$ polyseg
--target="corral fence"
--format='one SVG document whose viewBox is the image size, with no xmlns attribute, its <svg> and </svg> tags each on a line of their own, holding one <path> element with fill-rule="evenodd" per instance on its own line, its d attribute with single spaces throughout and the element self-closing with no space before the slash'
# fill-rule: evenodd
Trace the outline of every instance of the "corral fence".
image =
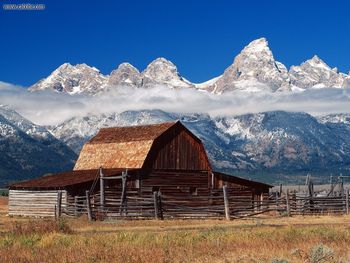
<svg viewBox="0 0 350 263">
<path fill-rule="evenodd" d="M 62 193 L 59 191 L 57 195 L 57 202 L 55 206 L 55 216 L 78 217 L 82 215 L 87 215 L 90 220 L 121 219 L 172 219 L 209 218 L 218 219 L 223 218 L 228 219 L 251 217 L 263 214 L 270 214 L 274 216 L 311 215 L 342 214 L 349 214 L 349 194 L 348 189 L 341 194 L 334 196 L 309 196 L 305 193 L 289 192 L 284 193 L 278 192 L 273 192 L 264 198 L 257 200 L 252 196 L 240 195 L 238 191 L 233 191 L 225 186 L 221 189 L 213 189 L 205 196 L 178 196 L 163 194 L 157 191 L 144 196 L 139 196 L 137 190 L 128 190 L 127 193 L 114 192 L 111 190 L 104 192 L 102 196 L 100 192 L 91 195 L 87 190 L 85 195 L 79 196 L 74 196 L 65 195 L 63 203 Z"/>
</svg>

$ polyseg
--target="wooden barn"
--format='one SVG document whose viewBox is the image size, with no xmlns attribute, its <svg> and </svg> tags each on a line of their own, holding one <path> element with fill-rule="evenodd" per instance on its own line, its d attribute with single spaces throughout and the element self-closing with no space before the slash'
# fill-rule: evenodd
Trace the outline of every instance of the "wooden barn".
<svg viewBox="0 0 350 263">
<path fill-rule="evenodd" d="M 154 215 L 163 217 L 190 216 L 198 215 L 203 216 L 219 216 L 226 212 L 224 206 L 233 213 L 236 207 L 244 205 L 251 206 L 255 200 L 262 201 L 268 197 L 270 185 L 249 180 L 213 171 L 202 142 L 179 121 L 152 125 L 110 128 L 101 129 L 98 134 L 85 144 L 76 163 L 73 171 L 42 177 L 27 181 L 16 183 L 10 186 L 9 195 L 9 215 L 38 216 L 52 216 L 63 213 L 76 216 L 82 213 L 87 213 L 89 217 L 123 216 L 146 217 Z M 236 200 L 245 199 L 239 205 Z M 253 202 L 247 204 L 247 200 Z"/>
</svg>

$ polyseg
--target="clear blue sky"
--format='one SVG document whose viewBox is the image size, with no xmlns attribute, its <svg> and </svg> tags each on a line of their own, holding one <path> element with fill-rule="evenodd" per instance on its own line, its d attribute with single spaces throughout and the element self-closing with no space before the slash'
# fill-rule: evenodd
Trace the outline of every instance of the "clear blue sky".
<svg viewBox="0 0 350 263">
<path fill-rule="evenodd" d="M 250 41 L 263 36 L 268 39 L 276 59 L 288 65 L 299 64 L 316 53 L 331 66 L 336 66 L 342 71 L 347 73 L 350 69 L 350 1 L 301 1 L 297 0 L 289 1 L 276 0 L 236 1 L 198 1 L 164 0 L 154 1 L 58 0 L 34 0 L 38 3 L 46 3 L 46 11 L 4 11 L 1 6 L 0 17 L 0 80 L 27 86 L 46 76 L 63 62 L 78 63 L 86 63 L 99 69 L 106 75 L 119 64 L 126 61 L 143 70 L 149 62 L 158 57 L 166 57 L 177 65 L 182 75 L 194 82 L 201 82 L 221 74 L 232 62 L 234 57 Z M 0 0 L 0 4 L 7 3 L 33 3 L 34 1 Z"/>
</svg>

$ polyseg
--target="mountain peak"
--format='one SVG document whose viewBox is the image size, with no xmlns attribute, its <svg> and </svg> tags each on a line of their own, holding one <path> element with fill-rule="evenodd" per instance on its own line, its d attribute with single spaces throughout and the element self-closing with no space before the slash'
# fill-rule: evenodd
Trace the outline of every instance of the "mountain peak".
<svg viewBox="0 0 350 263">
<path fill-rule="evenodd" d="M 95 94 L 104 89 L 106 81 L 106 77 L 100 73 L 98 69 L 94 67 L 91 67 L 84 63 L 82 64 L 71 65 L 70 63 L 64 63 L 56 69 L 47 77 L 41 80 L 29 88 L 29 91 L 34 91 L 50 89 L 59 92 L 65 92 L 71 94 L 82 93 L 86 93 Z"/>
<path fill-rule="evenodd" d="M 147 69 L 156 67 L 159 68 L 168 68 L 170 70 L 176 71 L 177 73 L 177 68 L 174 63 L 173 63 L 169 60 L 168 60 L 163 57 L 159 57 L 151 62 L 147 67 L 145 71 L 147 71 Z"/>
<path fill-rule="evenodd" d="M 322 68 L 329 70 L 331 69 L 325 62 L 316 55 L 313 56 L 313 57 L 305 62 L 306 63 L 313 67 Z"/>
<path fill-rule="evenodd" d="M 170 86 L 174 88 L 185 87 L 192 87 L 193 85 L 182 77 L 179 73 L 177 67 L 170 61 L 162 57 L 160 57 L 151 62 L 147 67 L 142 73 L 144 77 L 144 83 L 146 87 L 150 87 L 158 84 L 163 85 Z"/>
<path fill-rule="evenodd" d="M 268 42 L 266 38 L 262 37 L 251 42 L 243 49 L 242 53 L 257 53 L 268 52 L 272 54 L 272 53 L 269 47 Z"/>
<path fill-rule="evenodd" d="M 124 62 L 120 64 L 117 69 L 118 70 L 133 69 L 131 70 L 135 71 L 139 72 L 139 70 L 131 64 L 127 62 Z"/>
<path fill-rule="evenodd" d="M 281 63 L 275 60 L 269 47 L 266 38 L 260 38 L 253 41 L 246 46 L 234 60 L 233 64 L 225 70 L 224 74 L 212 85 L 208 89 L 215 93 L 219 93 L 236 90 L 252 92 L 265 92 L 286 91 L 290 90 L 288 73 L 286 67 Z"/>
<path fill-rule="evenodd" d="M 173 77 L 179 77 L 179 74 L 176 66 L 170 61 L 162 57 L 161 57 L 152 61 L 143 72 L 144 76 L 155 80 L 159 80 L 164 79 L 164 78 L 169 79 Z"/>
<path fill-rule="evenodd" d="M 139 71 L 139 70 L 129 63 L 125 62 L 119 65 L 117 69 L 113 70 L 110 75 L 108 80 L 108 84 L 114 86 L 126 86 L 137 87 L 141 87 L 142 83 L 142 77 Z"/>
</svg>

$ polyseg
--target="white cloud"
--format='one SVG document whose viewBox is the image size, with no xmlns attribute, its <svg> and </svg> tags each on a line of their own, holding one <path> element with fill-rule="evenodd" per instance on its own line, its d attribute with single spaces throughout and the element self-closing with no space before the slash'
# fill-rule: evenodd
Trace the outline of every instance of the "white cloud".
<svg viewBox="0 0 350 263">
<path fill-rule="evenodd" d="M 92 97 L 81 95 L 72 96 L 48 91 L 30 93 L 25 88 L 5 83 L 0 81 L 0 104 L 9 105 L 25 117 L 38 124 L 47 125 L 55 124 L 76 116 L 84 116 L 88 114 L 96 114 L 127 111 L 125 110 L 159 109 L 170 112 L 186 113 L 193 112 L 207 113 L 213 116 L 222 115 L 235 115 L 275 110 L 296 111 L 303 111 L 315 115 L 319 115 L 342 112 L 346 113 L 350 112 L 350 89 L 313 89 L 300 93 L 277 93 L 273 94 L 243 93 L 235 92 L 216 95 L 191 89 L 173 90 L 163 87 L 158 87 L 151 89 L 132 89 L 125 87 L 117 87 L 105 94 L 98 97 Z"/>
</svg>

